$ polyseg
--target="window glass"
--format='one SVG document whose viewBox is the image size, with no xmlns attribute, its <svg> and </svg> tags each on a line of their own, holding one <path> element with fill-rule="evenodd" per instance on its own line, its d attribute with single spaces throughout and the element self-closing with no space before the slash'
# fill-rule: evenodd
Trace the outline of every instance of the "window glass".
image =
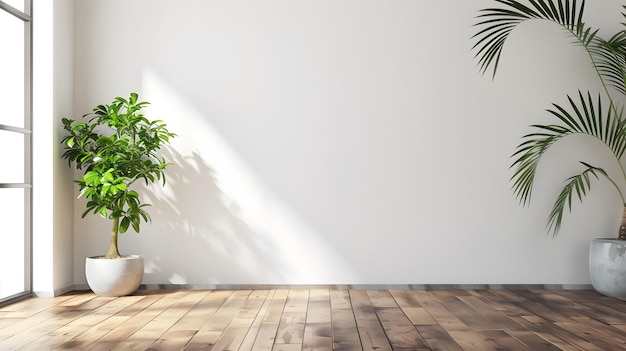
<svg viewBox="0 0 626 351">
<path fill-rule="evenodd" d="M 0 114 L 0 124 L 9 125 L 24 128 L 25 84 L 25 49 L 24 45 L 25 23 L 21 20 L 11 15 L 4 11 L 0 10 L 0 46 L 2 54 L 0 54 L 0 106 L 2 106 L 2 111 Z M 4 35 L 8 33 L 12 35 Z"/>
<path fill-rule="evenodd" d="M 30 21 L 24 21 L 25 16 L 15 17 L 0 7 L 0 165 L 0 222 L 3 226 L 0 230 L 0 247 L 3 251 L 0 255 L 0 304 L 30 291 L 30 222 L 31 218 L 30 183 L 30 146 L 31 134 L 19 130 L 28 126 L 30 129 L 30 116 L 25 115 L 30 111 L 24 107 L 30 100 L 30 83 L 27 78 L 30 74 L 30 50 L 26 50 L 30 45 L 29 31 L 32 27 Z M 0 5 L 8 5 L 20 11 L 24 12 L 28 0 L 0 0 Z"/>
<path fill-rule="evenodd" d="M 25 183 L 24 171 L 26 159 L 25 150 L 26 135 L 10 131 L 0 130 L 0 164 L 4 165 L 0 170 L 0 183 Z M 4 202 L 4 199 L 0 198 L 0 202 Z"/>
<path fill-rule="evenodd" d="M 23 292 L 25 288 L 25 276 L 23 268 L 25 260 L 25 238 L 24 234 L 25 230 L 25 200 L 28 193 L 28 189 L 20 188 L 0 188 L 0 223 L 2 223 L 2 253 L 0 256 L 0 273 L 0 297 L 9 296 Z"/>
</svg>

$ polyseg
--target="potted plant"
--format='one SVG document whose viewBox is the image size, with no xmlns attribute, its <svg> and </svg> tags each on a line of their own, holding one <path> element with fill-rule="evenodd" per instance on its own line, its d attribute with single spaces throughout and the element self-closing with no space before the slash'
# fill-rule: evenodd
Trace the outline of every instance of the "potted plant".
<svg viewBox="0 0 626 351">
<path fill-rule="evenodd" d="M 80 196 L 86 198 L 86 210 L 82 213 L 83 218 L 91 213 L 110 219 L 112 223 L 110 246 L 105 256 L 86 257 L 86 275 L 89 286 L 96 293 L 103 296 L 123 296 L 131 293 L 138 288 L 143 277 L 143 257 L 136 255 L 124 256 L 119 253 L 117 236 L 130 228 L 139 233 L 141 221 L 150 222 L 150 217 L 144 208 L 150 204 L 142 203 L 138 192 L 132 188 L 141 180 L 147 185 L 159 180 L 164 186 L 166 181 L 164 172 L 169 163 L 156 153 L 176 135 L 168 131 L 166 124 L 159 120 L 150 121 L 140 112 L 149 102 L 138 102 L 138 94 L 132 92 L 127 100 L 117 96 L 110 105 L 98 105 L 80 121 L 62 118 L 63 129 L 68 133 L 62 140 L 64 148 L 63 158 L 68 160 L 69 166 L 81 171 L 83 176 L 73 181 L 79 185 Z"/>
<path fill-rule="evenodd" d="M 520 24 L 530 20 L 544 20 L 560 25 L 576 45 L 584 48 L 603 88 L 598 92 L 580 92 L 575 96 L 567 96 L 568 104 L 562 106 L 555 104 L 547 111 L 555 121 L 550 124 L 533 125 L 534 131 L 525 135 L 513 155 L 514 161 L 511 166 L 515 170 L 512 179 L 514 193 L 522 205 L 526 205 L 530 199 L 538 165 L 546 151 L 553 145 L 571 135 L 584 134 L 595 138 L 605 144 L 607 151 L 614 156 L 625 176 L 624 168 L 620 161 L 626 149 L 626 123 L 623 111 L 623 99 L 626 95 L 626 30 L 622 29 L 608 39 L 600 37 L 597 29 L 587 26 L 584 21 L 585 1 L 567 0 L 529 0 L 527 5 L 513 0 L 495 0 L 497 6 L 480 10 L 476 25 L 478 29 L 473 38 L 479 68 L 483 74 L 491 69 L 495 77 L 503 48 L 511 32 Z M 606 295 L 626 297 L 626 221 L 626 203 L 622 223 L 616 233 L 618 238 L 594 239 L 591 244 L 589 261 L 591 280 L 595 289 Z M 576 196 L 581 202 L 591 188 L 592 180 L 603 179 L 610 182 L 625 204 L 624 195 L 621 189 L 625 182 L 625 177 L 615 178 L 589 160 L 580 160 L 581 171 L 566 180 L 548 217 L 548 229 L 554 236 L 558 235 L 566 206 L 571 212 L 571 202 Z"/>
</svg>

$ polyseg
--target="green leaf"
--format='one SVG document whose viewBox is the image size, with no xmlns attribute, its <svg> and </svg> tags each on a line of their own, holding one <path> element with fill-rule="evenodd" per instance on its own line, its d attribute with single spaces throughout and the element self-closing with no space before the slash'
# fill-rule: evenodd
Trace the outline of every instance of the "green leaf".
<svg viewBox="0 0 626 351">
<path fill-rule="evenodd" d="M 588 163 L 581 162 L 586 168 L 584 171 L 577 175 L 568 178 L 559 195 L 550 213 L 548 221 L 548 230 L 553 232 L 556 237 L 561 227 L 566 204 L 570 212 L 572 208 L 572 199 L 574 195 L 582 202 L 584 196 L 586 196 L 591 186 L 591 182 L 590 175 L 598 179 L 598 174 L 602 175 L 612 183 L 616 185 L 613 181 L 603 169 L 589 165 Z"/>
<path fill-rule="evenodd" d="M 109 169 L 108 171 L 103 174 L 101 181 L 103 183 L 112 183 L 114 180 L 115 179 L 112 173 L 115 170 L 113 169 Z"/>
<path fill-rule="evenodd" d="M 140 232 L 140 221 L 138 217 L 135 217 L 131 218 L 131 224 L 135 232 L 138 233 Z"/>
<path fill-rule="evenodd" d="M 97 171 L 89 171 L 85 173 L 85 174 L 81 179 L 85 184 L 92 185 L 96 186 L 101 184 L 100 180 L 101 178 Z"/>
<path fill-rule="evenodd" d="M 68 137 L 65 141 L 65 146 L 69 148 L 72 148 L 75 144 L 75 137 Z"/>
<path fill-rule="evenodd" d="M 120 233 L 125 233 L 128 229 L 130 225 L 130 219 L 127 217 L 123 217 L 120 224 L 120 228 L 119 229 Z"/>
</svg>

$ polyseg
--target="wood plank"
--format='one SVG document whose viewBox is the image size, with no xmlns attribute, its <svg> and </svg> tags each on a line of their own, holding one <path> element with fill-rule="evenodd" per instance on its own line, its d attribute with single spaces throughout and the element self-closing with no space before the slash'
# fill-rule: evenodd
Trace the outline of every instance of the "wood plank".
<svg viewBox="0 0 626 351">
<path fill-rule="evenodd" d="M 278 327 L 275 342 L 277 344 L 295 344 L 302 345 L 304 333 L 306 317 L 306 312 L 284 312 Z"/>
<path fill-rule="evenodd" d="M 332 309 L 338 309 L 345 308 L 349 309 L 352 308 L 349 292 L 350 291 L 342 289 L 342 290 L 330 290 L 331 306 Z"/>
<path fill-rule="evenodd" d="M 301 351 L 302 349 L 302 345 L 296 344 L 277 344 L 271 349 L 274 351 Z"/>
<path fill-rule="evenodd" d="M 78 335 L 66 341 L 59 345 L 59 349 L 66 350 L 86 350 L 97 343 L 105 335 L 119 328 L 125 328 L 126 323 L 132 317 L 128 316 L 113 315 L 100 323 L 85 330 Z"/>
<path fill-rule="evenodd" d="M 522 291 L 516 292 L 521 296 L 525 297 L 526 301 L 517 303 L 523 307 L 527 308 L 531 313 L 551 322 L 547 326 L 551 331 L 551 335 L 556 335 L 571 345 L 585 349 L 617 349 L 624 348 L 625 342 L 619 332 L 611 333 L 613 335 L 619 335 L 616 339 L 599 330 L 595 330 L 586 323 L 582 323 L 576 320 L 576 318 L 586 321 L 591 319 L 584 317 L 578 317 L 589 313 L 586 308 L 582 308 L 561 294 L 556 293 L 552 291 L 539 290 L 537 291 Z M 540 324 L 545 327 L 545 322 Z M 608 332 L 611 329 L 604 329 Z"/>
<path fill-rule="evenodd" d="M 27 349 L 42 349 L 37 345 L 44 342 L 58 329 L 70 323 L 76 319 L 88 313 L 90 309 L 96 308 L 110 301 L 110 298 L 99 298 L 94 295 L 86 297 L 83 295 L 72 298 L 60 304 L 26 319 L 23 321 L 32 325 L 27 331 L 18 332 L 8 337 L 4 338 L 0 342 L 3 348 L 9 350 L 27 347 Z M 63 313 L 66 318 L 61 319 L 49 318 L 57 313 Z M 5 328 L 1 332 L 6 332 L 13 328 Z M 65 305 L 68 301 L 75 301 L 72 303 Z"/>
<path fill-rule="evenodd" d="M 611 350 L 611 348 L 607 348 L 603 345 L 596 345 L 583 338 L 576 334 L 570 332 L 555 325 L 551 324 L 542 324 L 544 325 L 534 326 L 533 331 L 538 335 L 550 341 L 553 338 L 557 338 L 564 341 L 566 344 L 574 346 L 581 350 L 590 351 Z"/>
<path fill-rule="evenodd" d="M 0 330 L 12 326 L 21 321 L 25 319 L 24 318 L 20 318 L 6 317 L 0 316 Z M 9 334 L 11 333 L 6 333 Z"/>
<path fill-rule="evenodd" d="M 100 307 L 93 307 L 93 311 L 87 313 L 49 333 L 28 346 L 30 349 L 55 349 L 60 348 L 65 349 L 70 346 L 75 349 L 82 343 L 76 337 L 96 326 L 100 325 L 120 311 L 140 302 L 141 297 L 130 297 L 117 299 L 106 298 L 104 301 L 108 301 Z M 92 303 L 98 299 L 93 299 Z M 75 342 L 70 342 L 73 338 Z"/>
<path fill-rule="evenodd" d="M 225 350 L 239 350 L 248 332 L 255 320 L 261 309 L 264 305 L 270 291 L 264 290 L 255 290 L 248 297 L 246 301 L 227 327 L 224 331 L 217 343 L 213 346 L 212 350 L 220 351 Z"/>
<path fill-rule="evenodd" d="M 288 313 L 306 313 L 308 308 L 309 290 L 290 290 L 289 292 L 287 301 L 283 312 Z"/>
<path fill-rule="evenodd" d="M 623 317 L 626 312 L 626 304 L 620 303 L 616 299 L 603 296 L 594 291 L 556 291 L 553 293 L 558 294 L 568 301 L 562 307 L 574 309 L 579 313 L 578 316 L 594 319 L 610 325 L 623 323 Z M 580 300 L 581 295 L 587 298 Z"/>
<path fill-rule="evenodd" d="M 618 328 L 614 325 L 610 325 L 603 323 L 598 320 L 594 318 L 584 317 L 574 318 L 577 322 L 581 323 L 579 325 L 585 326 L 590 329 L 588 331 L 598 335 L 606 335 L 606 338 L 613 341 L 616 345 L 616 348 L 622 348 L 626 349 L 626 334 L 623 330 Z"/>
<path fill-rule="evenodd" d="M 71 298 L 58 305 L 58 306 L 69 307 L 78 307 L 83 305 L 94 299 L 105 300 L 111 300 L 115 298 L 111 297 L 101 297 L 97 295 L 92 292 L 82 292 L 76 294 Z"/>
<path fill-rule="evenodd" d="M 394 350 L 408 348 L 426 348 L 427 344 L 415 328 L 411 322 L 402 311 L 399 307 L 380 307 L 374 309 L 383 327 L 391 345 Z"/>
<path fill-rule="evenodd" d="M 316 350 L 332 350 L 332 331 L 331 320 L 330 297 L 329 290 L 316 289 L 310 291 L 309 298 L 308 307 L 303 338 L 303 350 L 311 351 Z"/>
<path fill-rule="evenodd" d="M 588 342 L 585 340 L 541 318 L 542 322 L 536 323 L 529 320 L 528 316 L 532 315 L 531 312 L 518 309 L 515 309 L 515 312 L 503 311 L 510 318 L 514 320 L 529 330 L 547 340 L 552 344 L 564 350 L 601 350 L 601 348 Z M 516 303 L 522 303 L 522 301 Z"/>
<path fill-rule="evenodd" d="M 514 316 L 520 317 L 533 323 L 547 323 L 548 321 L 538 316 L 534 315 L 529 311 L 517 304 L 525 300 L 520 296 L 511 291 L 497 290 L 493 290 L 491 291 L 485 292 L 484 296 L 488 296 L 490 305 L 500 312 L 509 317 Z"/>
<path fill-rule="evenodd" d="M 117 345 L 112 350 L 134 351 L 135 350 L 145 350 L 157 340 L 203 298 L 203 295 L 193 292 L 182 292 L 171 296 L 173 296 L 172 303 L 164 308 L 160 312 L 156 311 L 153 318 Z"/>
<path fill-rule="evenodd" d="M 237 314 L 246 301 L 248 296 L 253 292 L 250 290 L 242 290 L 232 292 L 225 301 L 206 321 L 185 347 L 184 350 L 206 350 L 212 348 L 217 342 L 232 320 Z"/>
<path fill-rule="evenodd" d="M 433 296 L 428 291 L 410 291 L 410 293 L 431 316 L 447 331 L 464 331 L 469 329 L 465 324 L 444 306 Z"/>
<path fill-rule="evenodd" d="M 329 290 L 311 290 L 309 297 L 306 321 L 306 323 L 330 323 L 330 294 Z"/>
<path fill-rule="evenodd" d="M 376 308 L 383 307 L 399 307 L 396 301 L 393 297 L 388 290 L 367 290 L 367 294 L 371 302 L 371 305 Z"/>
<path fill-rule="evenodd" d="M 77 295 L 75 294 L 67 294 L 56 297 L 45 297 L 37 298 L 33 297 L 18 301 L 18 302 L 0 307 L 0 312 L 2 312 L 2 318 L 27 318 L 55 306 L 59 305 Z"/>
<path fill-rule="evenodd" d="M 345 305 L 341 304 L 331 304 L 332 332 L 333 346 L 333 350 L 361 350 L 361 344 L 354 314 L 352 308 L 345 308 Z M 343 299 L 346 295 L 341 295 Z"/>
<path fill-rule="evenodd" d="M 267 292 L 268 293 L 266 298 L 249 328 L 239 348 L 240 351 L 247 350 L 253 350 L 254 344 L 257 337 L 261 329 L 262 324 L 269 310 L 273 300 L 275 293 L 275 289 Z"/>
<path fill-rule="evenodd" d="M 567 349 L 574 350 L 578 348 L 569 348 L 567 344 L 560 344 L 560 346 L 554 344 L 548 340 L 531 331 L 509 331 L 508 333 L 513 337 L 518 340 L 530 350 L 536 350 L 538 351 L 543 350 L 548 351 L 569 350 Z"/>
<path fill-rule="evenodd" d="M 354 315 L 350 309 L 332 309 L 332 328 L 333 350 L 354 350 L 361 349 L 359 335 Z"/>
<path fill-rule="evenodd" d="M 215 312 L 224 302 L 229 295 L 227 294 L 208 291 L 197 291 L 192 293 L 188 302 L 189 311 L 155 341 L 150 347 L 150 349 L 161 350 L 181 350 L 186 345 L 202 326 Z M 198 303 L 193 304 L 194 300 Z"/>
<path fill-rule="evenodd" d="M 572 333 L 585 340 L 606 350 L 615 350 L 622 349 L 626 350 L 626 336 L 617 332 L 612 332 L 607 328 L 601 328 L 607 332 L 605 332 L 598 328 L 593 327 L 589 320 L 583 320 L 583 322 L 576 321 L 574 322 L 559 322 L 554 324 Z"/>
<path fill-rule="evenodd" d="M 391 350 L 391 345 L 380 322 L 372 304 L 366 291 L 360 290 L 350 290 L 349 292 L 351 301 L 353 306 L 353 310 L 359 333 L 360 340 L 364 351 L 372 351 L 377 350 L 381 351 L 386 350 Z"/>
<path fill-rule="evenodd" d="M 308 307 L 308 302 L 309 290 L 291 290 L 288 295 L 287 299 L 278 328 L 276 337 L 275 344 L 296 344 L 302 346 L 306 319 L 306 315 Z"/>
<path fill-rule="evenodd" d="M 402 310 L 410 320 L 412 324 L 417 326 L 424 325 L 438 325 L 438 322 L 422 307 L 403 307 Z"/>
<path fill-rule="evenodd" d="M 138 296 L 134 297 L 122 297 L 118 299 L 122 302 L 132 302 L 128 307 L 115 311 L 109 311 L 113 315 L 102 322 L 87 329 L 86 329 L 80 334 L 61 345 L 61 349 L 79 349 L 83 350 L 88 348 L 105 335 L 120 327 L 124 322 L 124 324 L 133 316 L 127 313 L 128 309 L 133 309 L 139 312 L 159 299 L 161 297 L 155 296 Z"/>
<path fill-rule="evenodd" d="M 478 335 L 475 331 L 470 328 L 452 312 L 448 309 L 434 295 L 429 292 L 421 291 L 411 291 L 411 295 L 424 307 L 429 314 L 438 321 L 440 325 L 454 340 L 458 344 L 465 350 L 496 350 L 493 346 Z M 445 295 L 445 299 L 449 303 L 454 301 L 450 295 Z"/>
<path fill-rule="evenodd" d="M 525 298 L 525 301 L 519 302 L 518 305 L 535 315 L 551 322 L 565 322 L 572 321 L 570 317 L 564 314 L 549 301 L 544 299 L 539 295 L 531 291 L 518 291 L 517 293 Z"/>
<path fill-rule="evenodd" d="M 509 331 L 520 331 L 525 329 L 520 324 L 512 320 L 489 304 L 485 300 L 482 296 L 473 296 L 460 296 L 459 299 L 460 300 L 477 312 L 493 325 L 498 326 L 502 329 Z"/>
<path fill-rule="evenodd" d="M 85 350 L 112 350 L 138 330 L 142 328 L 165 310 L 177 302 L 186 293 L 180 292 L 168 292 L 161 295 L 149 295 L 144 298 L 151 303 L 143 308 L 134 306 L 129 310 L 122 311 L 119 315 L 124 316 L 128 314 L 133 314 L 128 320 L 124 322 L 123 327 L 114 329 L 109 332 L 100 338 L 97 343 L 89 345 Z"/>
<path fill-rule="evenodd" d="M 421 325 L 416 328 L 420 334 L 424 339 L 426 343 L 431 349 L 436 350 L 459 351 L 463 350 L 455 340 L 439 325 Z"/>
<path fill-rule="evenodd" d="M 476 332 L 468 330 L 460 331 L 448 331 L 457 344 L 461 346 L 463 350 L 470 351 L 475 351 L 498 350 L 488 341 L 483 338 Z"/>
<path fill-rule="evenodd" d="M 558 348 L 546 349 L 545 346 L 551 346 L 548 342 L 544 341 L 543 343 L 535 343 L 530 347 L 521 342 L 516 338 L 506 332 L 502 330 L 489 329 L 487 330 L 479 331 L 478 333 L 483 339 L 491 344 L 498 350 L 518 350 L 529 349 L 534 351 L 547 350 L 558 350 Z M 533 335 L 539 339 L 542 339 L 531 333 L 527 333 Z M 529 338 L 525 338 L 529 341 L 532 340 Z"/>
<path fill-rule="evenodd" d="M 602 296 L 592 291 L 530 290 L 377 290 L 282 289 L 278 290 L 196 291 L 140 291 L 128 297 L 112 298 L 99 297 L 89 292 L 77 292 L 54 298 L 33 298 L 0 308 L 0 349 L 37 350 L 45 349 L 88 350 L 142 349 L 237 350 L 480 350 L 510 349 L 584 351 L 626 349 L 626 300 Z"/>
<path fill-rule="evenodd" d="M 458 300 L 452 300 L 442 301 L 441 303 L 444 307 L 450 311 L 470 329 L 476 331 L 480 331 L 491 330 L 496 326 L 492 322 L 466 304 L 462 301 L 457 299 Z M 500 329 L 500 326 L 495 328 Z"/>
<path fill-rule="evenodd" d="M 267 310 L 262 320 L 257 333 L 251 350 L 264 351 L 272 350 L 275 341 L 278 328 L 288 295 L 288 290 L 278 290 L 275 291 Z"/>
<path fill-rule="evenodd" d="M 439 324 L 436 321 L 407 290 L 391 290 L 390 293 L 396 301 L 402 310 L 413 324 L 414 325 L 435 325 Z"/>
<path fill-rule="evenodd" d="M 428 293 L 442 303 L 450 301 L 456 301 L 462 296 L 471 296 L 470 291 L 464 290 L 432 290 Z"/>
</svg>

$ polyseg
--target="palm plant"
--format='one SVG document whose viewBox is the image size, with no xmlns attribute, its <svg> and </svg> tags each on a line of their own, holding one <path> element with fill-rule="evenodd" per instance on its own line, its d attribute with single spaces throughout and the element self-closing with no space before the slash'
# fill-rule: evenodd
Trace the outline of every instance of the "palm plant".
<svg viewBox="0 0 626 351">
<path fill-rule="evenodd" d="M 611 152 L 622 168 L 623 183 L 626 176 L 620 160 L 626 150 L 626 122 L 621 105 L 616 102 L 614 95 L 626 97 L 626 29 L 621 30 L 607 40 L 600 37 L 597 30 L 584 24 L 585 1 L 567 0 L 528 0 L 526 5 L 514 0 L 494 0 L 498 6 L 480 10 L 475 25 L 479 30 L 473 35 L 475 55 L 482 75 L 490 69 L 495 77 L 503 48 L 510 34 L 519 24 L 531 20 L 549 21 L 559 25 L 576 44 L 584 48 L 599 78 L 602 88 L 598 95 L 579 91 L 578 96 L 567 96 L 568 104 L 562 106 L 555 104 L 546 111 L 557 121 L 552 124 L 537 124 L 531 126 L 537 130 L 525 135 L 513 155 L 514 161 L 510 167 L 515 169 L 511 179 L 516 197 L 523 206 L 529 203 L 538 165 L 542 157 L 551 146 L 568 136 L 576 134 L 585 134 L 600 140 Z M 607 179 L 614 187 L 625 204 L 624 195 L 618 183 L 605 170 L 589 161 L 581 161 L 583 171 L 567 179 L 558 196 L 548 218 L 548 231 L 557 236 L 566 206 L 571 212 L 572 200 L 576 197 L 581 201 L 590 189 L 592 179 Z M 626 240 L 626 226 L 623 222 L 617 238 Z"/>
<path fill-rule="evenodd" d="M 62 157 L 68 160 L 70 167 L 73 163 L 78 170 L 84 170 L 84 174 L 75 181 L 80 187 L 80 196 L 87 198 L 86 209 L 81 217 L 93 213 L 112 220 L 112 226 L 110 246 L 105 258 L 113 259 L 121 257 L 118 247 L 118 234 L 126 232 L 131 227 L 139 233 L 141 221 L 149 221 L 150 217 L 144 208 L 150 204 L 142 204 L 138 192 L 130 188 L 138 180 L 144 180 L 147 185 L 159 179 L 165 185 L 165 169 L 169 165 L 164 158 L 158 156 L 157 151 L 175 135 L 167 130 L 166 125 L 159 120 L 150 121 L 140 112 L 149 102 L 139 102 L 137 93 L 131 93 L 129 99 L 118 97 L 109 105 L 100 105 L 94 108 L 92 113 L 84 115 L 86 122 L 78 122 L 72 119 L 63 118 L 62 123 L 67 134 L 62 140 L 65 150 Z"/>
</svg>

